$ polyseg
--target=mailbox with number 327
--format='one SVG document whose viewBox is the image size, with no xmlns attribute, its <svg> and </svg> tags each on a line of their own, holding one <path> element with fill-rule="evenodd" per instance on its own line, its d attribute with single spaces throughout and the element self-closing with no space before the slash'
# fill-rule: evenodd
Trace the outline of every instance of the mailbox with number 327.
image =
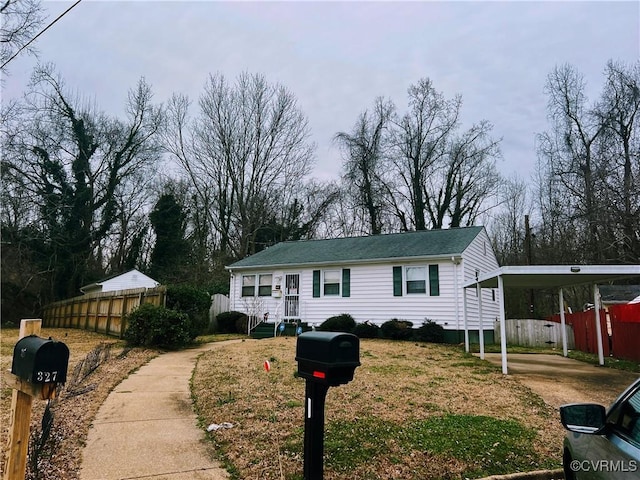
<svg viewBox="0 0 640 480">
<path fill-rule="evenodd" d="M 19 340 L 14 347 L 14 351 L 11 372 L 20 378 L 34 384 L 57 383 L 66 383 L 69 355 L 69 349 L 64 343 L 39 337 L 35 335 L 30 335 Z"/>
</svg>

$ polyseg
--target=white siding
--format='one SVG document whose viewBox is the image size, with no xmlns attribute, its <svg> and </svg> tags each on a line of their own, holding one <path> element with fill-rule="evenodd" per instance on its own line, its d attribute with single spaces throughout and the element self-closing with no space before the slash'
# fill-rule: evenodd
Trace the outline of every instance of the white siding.
<svg viewBox="0 0 640 480">
<path fill-rule="evenodd" d="M 374 264 L 336 265 L 280 271 L 273 271 L 265 268 L 237 271 L 232 274 L 230 287 L 231 309 L 262 317 L 268 311 L 270 321 L 278 321 L 283 317 L 284 284 L 281 297 L 241 297 L 242 276 L 249 274 L 272 273 L 275 282 L 276 277 L 294 273 L 300 274 L 300 319 L 312 325 L 318 325 L 331 316 L 349 312 L 357 322 L 370 321 L 379 324 L 394 318 L 412 321 L 417 328 L 427 319 L 432 320 L 449 330 L 464 330 L 463 287 L 465 281 L 474 279 L 476 270 L 482 273 L 498 269 L 498 264 L 484 228 L 462 255 L 462 259 L 456 258 L 423 259 L 414 261 L 390 261 Z M 439 266 L 440 296 L 425 294 L 404 294 L 400 296 L 393 296 L 393 266 L 426 266 L 435 264 Z M 313 270 L 333 270 L 350 268 L 350 297 L 328 296 L 313 297 Z M 493 330 L 493 322 L 499 317 L 499 304 L 498 293 L 485 289 L 483 293 L 483 329 Z M 479 329 L 477 293 L 473 290 L 467 293 L 467 312 L 468 328 L 474 330 Z M 406 278 L 403 268 L 403 283 Z"/>
<path fill-rule="evenodd" d="M 328 296 L 313 297 L 313 270 L 342 269 L 344 266 L 331 266 L 282 272 L 300 274 L 300 302 L 301 320 L 317 326 L 329 317 L 343 313 L 350 313 L 357 322 L 370 321 L 379 324 L 394 318 L 412 321 L 417 328 L 427 319 L 435 321 L 447 329 L 462 329 L 462 319 L 457 322 L 455 305 L 454 278 L 454 265 L 449 261 L 438 263 L 434 261 L 419 261 L 364 265 L 355 265 L 350 267 L 350 297 Z M 393 266 L 422 266 L 426 267 L 431 264 L 439 264 L 439 297 L 426 294 L 406 294 L 397 297 L 393 295 Z M 230 295 L 232 299 L 232 309 L 255 315 L 262 315 L 269 311 L 269 320 L 280 320 L 282 316 L 284 294 L 281 298 L 267 297 L 240 297 L 242 275 L 259 273 L 255 270 L 234 274 L 231 282 Z M 462 316 L 461 295 L 458 293 L 459 312 Z M 461 276 L 457 283 L 462 284 Z"/>
<path fill-rule="evenodd" d="M 491 246 L 490 240 L 484 228 L 481 233 L 474 239 L 467 249 L 463 252 L 461 265 L 463 273 L 463 277 L 460 284 L 475 280 L 476 276 L 476 271 L 479 275 L 499 269 L 499 265 Z M 483 330 L 493 330 L 493 324 L 499 317 L 499 294 L 498 289 L 482 289 Z M 476 330 L 479 328 L 478 314 L 478 299 L 476 289 L 469 289 L 466 293 L 467 303 L 467 324 L 469 329 Z"/>
</svg>

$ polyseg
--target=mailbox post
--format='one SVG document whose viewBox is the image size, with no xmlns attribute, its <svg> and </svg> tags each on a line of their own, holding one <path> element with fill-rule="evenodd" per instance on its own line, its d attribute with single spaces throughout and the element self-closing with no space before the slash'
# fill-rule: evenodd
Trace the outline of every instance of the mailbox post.
<svg viewBox="0 0 640 480">
<path fill-rule="evenodd" d="M 326 395 L 330 386 L 337 386 L 350 382 L 353 378 L 355 368 L 360 365 L 359 356 L 359 338 L 352 334 L 333 332 L 306 332 L 298 336 L 296 352 L 296 361 L 298 361 L 298 375 L 306 380 L 305 397 L 304 469 L 304 480 L 323 480 L 324 427 L 324 412 Z"/>
<path fill-rule="evenodd" d="M 5 480 L 23 480 L 25 476 L 32 402 L 33 397 L 45 399 L 54 398 L 57 385 L 66 381 L 69 355 L 68 347 L 63 343 L 41 338 L 36 335 L 40 333 L 41 319 L 30 319 L 21 321 L 19 340 L 14 348 L 11 374 L 6 375 L 7 384 L 13 388 L 11 419 L 9 438 L 9 444 L 5 466 Z"/>
</svg>

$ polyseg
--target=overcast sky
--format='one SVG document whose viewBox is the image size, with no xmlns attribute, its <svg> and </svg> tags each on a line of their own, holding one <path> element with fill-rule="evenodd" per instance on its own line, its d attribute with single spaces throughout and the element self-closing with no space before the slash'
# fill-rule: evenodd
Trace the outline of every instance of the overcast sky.
<svg viewBox="0 0 640 480">
<path fill-rule="evenodd" d="M 195 100 L 199 96 L 210 73 L 221 73 L 232 81 L 240 72 L 263 73 L 270 83 L 281 83 L 294 93 L 309 121 L 317 151 L 316 178 L 337 178 L 342 157 L 331 137 L 338 131 L 350 131 L 360 113 L 371 106 L 377 96 L 390 97 L 403 112 L 406 108 L 406 88 L 426 76 L 449 98 L 460 93 L 463 98 L 462 117 L 467 126 L 484 118 L 494 124 L 494 136 L 503 139 L 499 170 L 508 177 L 516 172 L 524 179 L 532 174 L 536 159 L 534 135 L 548 129 L 544 86 L 546 77 L 556 64 L 570 63 L 585 76 L 592 99 L 599 93 L 603 80 L 602 73 L 608 59 L 632 62 L 640 58 L 640 2 L 302 2 L 133 1 L 125 2 L 84 0 L 37 41 L 41 62 L 53 62 L 70 88 L 95 99 L 98 108 L 121 116 L 127 92 L 142 75 L 153 87 L 157 102 L 166 101 L 173 92 L 185 93 Z M 24 55 L 9 63 L 10 75 L 5 78 L 3 99 L 21 95 L 37 59 Z M 50 21 L 70 6 L 72 2 L 45 2 Z"/>
</svg>

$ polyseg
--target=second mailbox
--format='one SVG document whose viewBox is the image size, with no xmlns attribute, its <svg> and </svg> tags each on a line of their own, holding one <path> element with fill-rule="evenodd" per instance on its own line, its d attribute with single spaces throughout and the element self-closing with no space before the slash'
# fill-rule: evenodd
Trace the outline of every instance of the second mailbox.
<svg viewBox="0 0 640 480">
<path fill-rule="evenodd" d="M 353 334 L 334 332 L 319 332 L 315 331 L 299 334 L 297 341 L 296 355 L 295 359 L 298 363 L 298 373 L 300 377 L 326 384 L 330 386 L 336 386 L 350 382 L 353 378 L 355 368 L 360 366 L 359 355 L 359 338 Z"/>
<path fill-rule="evenodd" d="M 50 339 L 46 339 L 33 335 L 21 338 L 15 345 L 12 363 L 11 373 L 33 384 L 54 383 L 66 383 L 69 355 L 69 349 L 64 343 Z"/>
</svg>

